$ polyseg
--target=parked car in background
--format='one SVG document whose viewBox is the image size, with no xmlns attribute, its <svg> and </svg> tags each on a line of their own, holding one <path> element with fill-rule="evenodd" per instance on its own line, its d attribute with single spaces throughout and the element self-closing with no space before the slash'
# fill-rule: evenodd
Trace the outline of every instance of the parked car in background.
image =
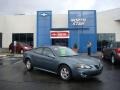
<svg viewBox="0 0 120 90">
<path fill-rule="evenodd" d="M 103 59 L 107 59 L 111 61 L 112 64 L 113 62 L 113 64 L 118 61 L 120 61 L 120 43 L 113 43 L 115 44 L 111 44 L 108 46 L 103 48 L 102 57 Z"/>
<path fill-rule="evenodd" d="M 12 42 L 9 46 L 9 52 L 12 53 L 16 52 L 17 53 L 23 53 L 24 52 L 32 49 L 32 46 L 29 45 L 25 43 L 19 42 L 17 42 L 15 47 L 13 43 Z"/>
<path fill-rule="evenodd" d="M 78 54 L 71 49 L 66 47 L 60 46 L 47 46 L 45 47 L 41 47 L 28 51 L 23 54 L 23 61 L 26 66 L 27 70 L 31 71 L 34 67 L 35 68 L 49 72 L 59 75 L 63 80 L 68 80 L 72 78 L 72 77 L 79 78 L 85 78 L 94 76 L 98 75 L 102 72 L 103 68 L 103 66 L 100 60 L 92 57 L 86 56 L 82 56 Z"/>
</svg>

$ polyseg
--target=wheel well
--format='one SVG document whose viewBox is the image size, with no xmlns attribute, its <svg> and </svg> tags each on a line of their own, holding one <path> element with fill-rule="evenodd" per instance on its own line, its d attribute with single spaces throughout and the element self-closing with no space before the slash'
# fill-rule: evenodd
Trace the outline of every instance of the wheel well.
<svg viewBox="0 0 120 90">
<path fill-rule="evenodd" d="M 24 61 L 25 65 L 27 61 L 31 59 L 27 57 L 26 57 Z"/>
<path fill-rule="evenodd" d="M 19 50 L 20 54 L 23 49 L 24 52 L 24 49 L 22 48 Z"/>
<path fill-rule="evenodd" d="M 112 57 L 114 54 L 114 52 L 112 52 L 111 55 Z"/>
<path fill-rule="evenodd" d="M 67 64 L 63 63 L 59 65 L 57 69 L 57 73 L 59 74 L 59 70 L 61 66 L 65 65 L 70 68 L 69 66 Z M 70 69 L 71 73 L 72 73 L 71 69 Z"/>
<path fill-rule="evenodd" d="M 22 48 L 21 48 L 20 51 L 24 49 Z"/>
</svg>

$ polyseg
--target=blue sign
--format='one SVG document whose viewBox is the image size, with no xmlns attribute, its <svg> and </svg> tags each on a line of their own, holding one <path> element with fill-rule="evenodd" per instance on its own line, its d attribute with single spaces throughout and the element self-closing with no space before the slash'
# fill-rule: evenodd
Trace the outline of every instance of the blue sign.
<svg viewBox="0 0 120 90">
<path fill-rule="evenodd" d="M 69 46 L 70 47 L 72 48 L 76 42 L 76 45 L 77 43 L 80 52 L 87 52 L 87 42 L 89 42 L 89 41 L 93 44 L 92 47 L 92 52 L 96 52 L 97 50 L 97 46 L 96 31 L 96 11 L 94 10 L 72 10 L 68 11 L 68 28 L 70 31 Z"/>
<path fill-rule="evenodd" d="M 70 10 L 68 13 L 68 24 L 69 28 L 73 29 L 74 27 L 74 29 L 77 28 L 90 27 L 96 27 L 96 11 L 94 10 Z"/>
<path fill-rule="evenodd" d="M 37 14 L 37 41 L 36 39 L 37 43 L 37 47 L 47 45 L 51 45 L 51 44 L 50 33 L 49 35 L 50 32 L 52 20 L 51 21 L 52 13 L 51 11 L 38 11 Z"/>
</svg>

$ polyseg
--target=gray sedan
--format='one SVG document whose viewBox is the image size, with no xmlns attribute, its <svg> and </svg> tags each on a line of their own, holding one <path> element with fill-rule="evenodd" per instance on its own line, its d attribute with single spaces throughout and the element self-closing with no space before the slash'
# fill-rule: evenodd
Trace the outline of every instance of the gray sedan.
<svg viewBox="0 0 120 90">
<path fill-rule="evenodd" d="M 63 80 L 68 80 L 72 78 L 72 77 L 79 78 L 79 77 L 81 78 L 85 78 L 98 75 L 102 72 L 103 68 L 103 66 L 100 60 L 98 59 L 87 56 L 83 56 L 79 55 L 76 53 L 71 49 L 66 47 L 60 46 L 47 46 L 45 47 L 41 47 L 28 51 L 23 54 L 23 61 L 25 64 L 28 71 L 33 70 L 31 69 L 35 68 L 49 72 L 59 75 Z"/>
</svg>

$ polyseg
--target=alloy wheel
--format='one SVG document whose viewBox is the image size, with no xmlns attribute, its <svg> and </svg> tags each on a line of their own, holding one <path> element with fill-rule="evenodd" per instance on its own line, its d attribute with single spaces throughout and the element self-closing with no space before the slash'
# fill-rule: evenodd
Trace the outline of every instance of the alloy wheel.
<svg viewBox="0 0 120 90">
<path fill-rule="evenodd" d="M 31 62 L 28 60 L 27 59 L 26 66 L 27 70 L 31 70 L 32 68 Z"/>
<path fill-rule="evenodd" d="M 115 62 L 115 57 L 113 56 L 112 55 L 111 60 L 112 64 L 116 63 Z"/>
<path fill-rule="evenodd" d="M 60 70 L 60 77 L 64 80 L 69 80 L 71 77 L 71 73 L 69 67 L 65 66 L 62 66 Z"/>
<path fill-rule="evenodd" d="M 22 50 L 20 51 L 21 55 L 24 51 Z"/>
<path fill-rule="evenodd" d="M 10 49 L 9 52 L 12 53 L 12 49 Z"/>
<path fill-rule="evenodd" d="M 101 57 L 103 60 L 104 58 L 104 54 L 102 52 Z"/>
</svg>

